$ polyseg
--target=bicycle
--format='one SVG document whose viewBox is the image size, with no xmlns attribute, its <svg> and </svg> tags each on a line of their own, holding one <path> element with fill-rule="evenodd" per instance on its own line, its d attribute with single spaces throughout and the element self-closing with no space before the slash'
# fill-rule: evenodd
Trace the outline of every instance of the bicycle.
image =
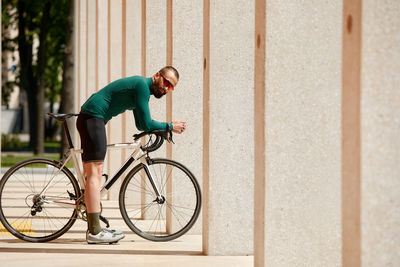
<svg viewBox="0 0 400 267">
<path fill-rule="evenodd" d="M 151 158 L 149 154 L 161 147 L 165 139 L 173 143 L 171 130 L 157 130 L 134 135 L 134 141 L 130 143 L 109 144 L 107 149 L 118 148 L 132 148 L 133 152 L 121 167 L 110 180 L 105 174 L 106 180 L 101 190 L 101 197 L 105 196 L 114 184 L 126 171 L 133 163 L 137 163 L 125 177 L 121 185 L 119 195 L 119 208 L 123 219 L 130 229 L 142 238 L 153 241 L 168 241 L 176 239 L 186 233 L 195 223 L 199 215 L 201 207 L 201 192 L 200 187 L 194 175 L 183 165 L 173 160 L 160 158 Z M 47 114 L 62 123 L 64 132 L 67 138 L 69 149 L 59 161 L 42 158 L 32 158 L 16 164 L 7 171 L 0 181 L 0 221 L 8 231 L 19 239 L 32 242 L 46 242 L 56 239 L 68 231 L 73 225 L 77 219 L 87 220 L 84 198 L 85 179 L 82 174 L 78 160 L 78 155 L 83 151 L 74 148 L 66 120 L 79 114 Z M 75 176 L 65 165 L 72 160 Z M 101 215 L 100 219 L 109 227 L 108 220 Z M 147 143 L 142 145 L 141 140 L 143 136 L 148 138 Z"/>
</svg>

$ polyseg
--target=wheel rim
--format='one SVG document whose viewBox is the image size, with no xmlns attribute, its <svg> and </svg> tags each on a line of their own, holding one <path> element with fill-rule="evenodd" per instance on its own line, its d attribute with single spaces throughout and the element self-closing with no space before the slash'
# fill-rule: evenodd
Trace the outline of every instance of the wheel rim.
<svg viewBox="0 0 400 267">
<path fill-rule="evenodd" d="M 124 207 L 123 212 L 124 218 L 131 229 L 144 238 L 154 241 L 166 241 L 174 239 L 180 236 L 189 230 L 195 222 L 199 214 L 201 203 L 201 195 L 199 187 L 195 179 L 190 177 L 192 174 L 181 165 L 176 162 L 158 159 L 153 161 L 149 168 L 160 191 L 161 198 L 157 199 L 153 189 L 144 172 L 140 166 L 134 170 L 132 176 L 128 175 L 125 185 L 124 195 L 122 199 L 121 207 Z"/>
<path fill-rule="evenodd" d="M 52 176 L 56 174 L 59 169 L 55 163 L 51 161 L 36 160 L 20 164 L 14 171 L 4 176 L 1 186 L 1 196 L 0 200 L 1 208 L 1 218 L 7 230 L 19 238 L 30 241 L 47 241 L 56 238 L 67 230 L 73 223 L 72 218 L 74 218 L 76 213 L 74 204 L 75 200 L 68 194 L 71 193 L 77 196 L 79 191 L 77 185 L 72 182 L 67 172 L 61 171 L 55 178 L 52 184 L 43 196 L 39 198 L 39 194 Z"/>
</svg>

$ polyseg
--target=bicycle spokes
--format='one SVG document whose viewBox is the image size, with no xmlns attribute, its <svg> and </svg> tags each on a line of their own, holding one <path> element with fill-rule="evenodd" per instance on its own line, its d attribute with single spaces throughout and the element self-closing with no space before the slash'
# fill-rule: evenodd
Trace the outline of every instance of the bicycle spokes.
<svg viewBox="0 0 400 267">
<path fill-rule="evenodd" d="M 173 161 L 165 159 L 156 159 L 151 161 L 148 167 L 150 172 L 146 170 L 147 166 L 139 165 L 128 174 L 121 188 L 120 197 L 120 205 L 121 213 L 125 221 L 133 231 L 144 238 L 154 241 L 165 241 L 172 240 L 182 235 L 192 227 L 199 215 L 201 203 L 201 195 L 199 186 L 193 175 L 182 165 Z M 154 190 L 154 187 L 158 188 L 158 192 Z M 152 178 L 148 177 L 151 172 Z"/>
<path fill-rule="evenodd" d="M 76 198 L 80 193 L 78 184 L 72 174 L 65 168 L 61 169 L 57 162 L 46 159 L 32 159 L 20 163 L 9 170 L 3 177 L 0 184 L 0 203 L 1 213 L 0 219 L 5 228 L 20 239 L 35 242 L 45 242 L 56 238 L 68 230 L 76 220 Z M 43 188 L 47 185 L 49 185 L 44 194 Z"/>
</svg>

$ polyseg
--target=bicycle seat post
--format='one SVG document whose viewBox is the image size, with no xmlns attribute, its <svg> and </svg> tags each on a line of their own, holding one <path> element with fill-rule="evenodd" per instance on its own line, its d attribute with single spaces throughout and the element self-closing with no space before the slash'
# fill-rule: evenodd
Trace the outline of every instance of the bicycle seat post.
<svg viewBox="0 0 400 267">
<path fill-rule="evenodd" d="M 70 114 L 57 114 L 47 113 L 47 115 L 53 118 L 58 121 L 62 122 L 64 132 L 67 138 L 69 149 L 73 149 L 74 148 L 71 137 L 68 127 L 67 123 L 67 119 L 72 117 L 74 116 L 78 116 L 78 114 L 68 113 Z"/>
<path fill-rule="evenodd" d="M 68 128 L 67 121 L 68 120 L 64 120 L 63 123 L 63 128 L 66 135 L 69 148 L 69 149 L 73 149 L 74 147 L 73 143 L 72 142 L 71 136 Z"/>
</svg>

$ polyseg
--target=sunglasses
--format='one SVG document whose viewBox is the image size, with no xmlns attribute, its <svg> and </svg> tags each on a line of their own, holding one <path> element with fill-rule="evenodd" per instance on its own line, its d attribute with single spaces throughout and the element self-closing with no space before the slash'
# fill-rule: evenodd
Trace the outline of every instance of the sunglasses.
<svg viewBox="0 0 400 267">
<path fill-rule="evenodd" d="M 160 75 L 164 80 L 164 86 L 168 88 L 168 91 L 170 91 L 174 90 L 174 87 L 171 82 L 167 79 L 166 79 L 164 75 L 160 73 Z"/>
</svg>

